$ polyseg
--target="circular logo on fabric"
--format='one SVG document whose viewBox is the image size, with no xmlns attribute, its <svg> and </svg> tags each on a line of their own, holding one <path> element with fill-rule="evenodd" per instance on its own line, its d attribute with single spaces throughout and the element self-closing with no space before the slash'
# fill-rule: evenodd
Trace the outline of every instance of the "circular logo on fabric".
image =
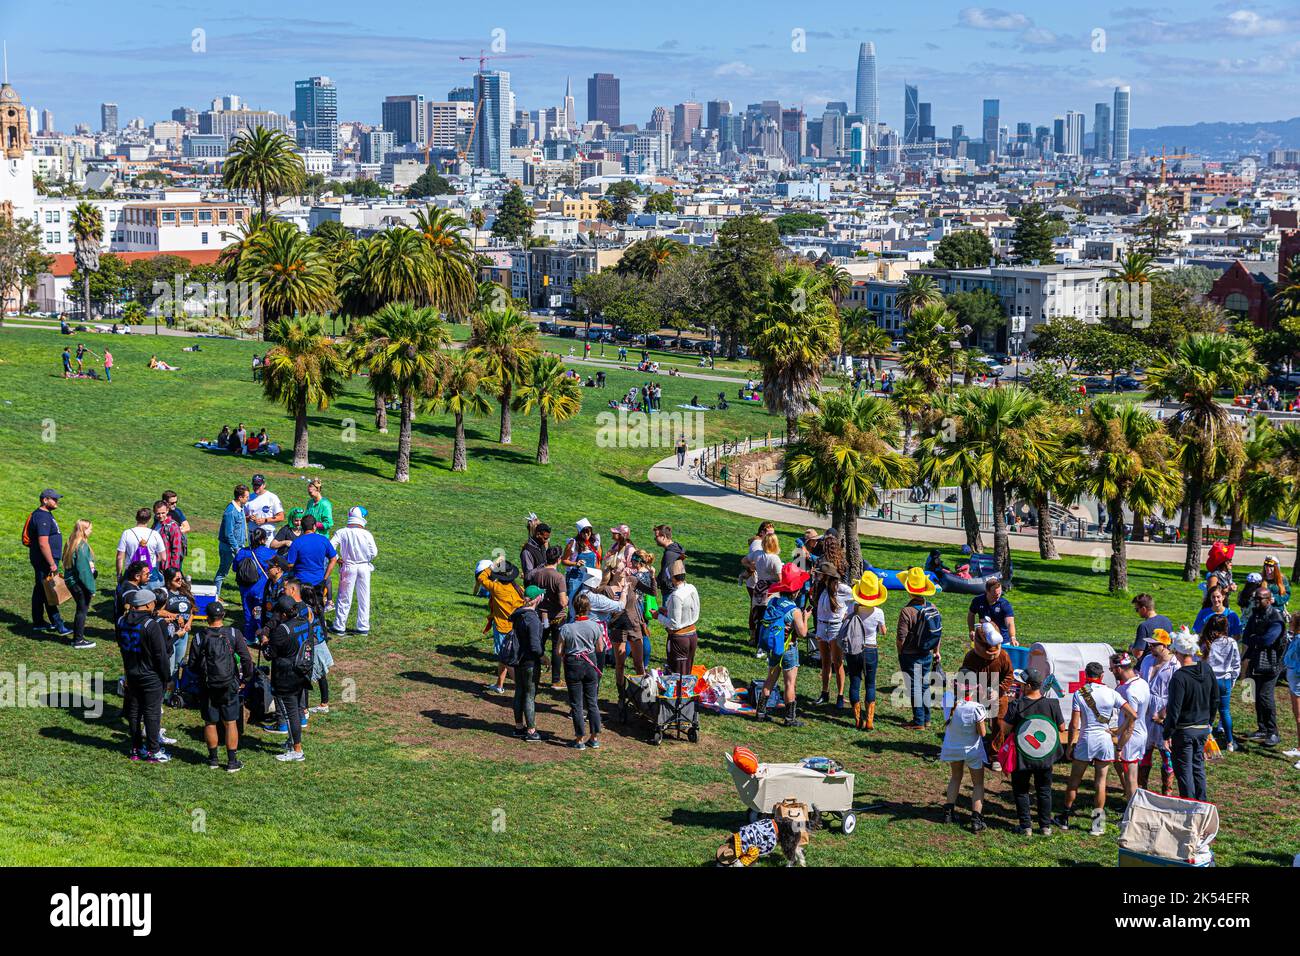
<svg viewBox="0 0 1300 956">
<path fill-rule="evenodd" d="M 1053 753 L 1059 744 L 1059 732 L 1057 726 L 1048 718 L 1041 716 L 1031 716 L 1022 723 L 1016 734 L 1016 743 L 1019 753 L 1026 758 L 1037 759 L 1048 756 Z"/>
</svg>

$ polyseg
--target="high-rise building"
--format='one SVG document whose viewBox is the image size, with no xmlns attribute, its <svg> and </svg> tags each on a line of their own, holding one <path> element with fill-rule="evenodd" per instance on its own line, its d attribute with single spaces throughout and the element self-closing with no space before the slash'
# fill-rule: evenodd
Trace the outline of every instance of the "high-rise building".
<svg viewBox="0 0 1300 956">
<path fill-rule="evenodd" d="M 186 107 L 183 107 L 172 110 L 171 114 L 171 120 L 183 123 L 187 128 L 192 129 L 197 128 L 198 118 L 198 112 L 192 108 Z"/>
<path fill-rule="evenodd" d="M 674 106 L 672 134 L 673 146 L 678 148 L 689 145 L 693 131 L 701 125 L 703 117 L 703 107 L 697 102 L 688 101 Z"/>
<path fill-rule="evenodd" d="M 386 154 L 394 150 L 394 132 L 380 128 L 363 131 L 359 138 L 359 150 L 361 163 L 380 164 L 384 163 Z"/>
<path fill-rule="evenodd" d="M 40 115 L 40 131 L 41 135 L 50 135 L 54 133 L 54 119 L 52 111 L 48 109 L 43 109 Z"/>
<path fill-rule="evenodd" d="M 197 132 L 204 136 L 221 135 L 228 141 L 234 136 L 242 131 L 251 131 L 260 127 L 272 131 L 289 132 L 289 117 L 269 111 L 243 109 L 223 110 L 205 110 L 198 115 Z"/>
<path fill-rule="evenodd" d="M 843 155 L 845 140 L 845 116 L 841 112 L 828 110 L 823 114 L 821 138 L 817 145 L 821 158 L 830 159 Z"/>
<path fill-rule="evenodd" d="M 428 141 L 427 110 L 424 96 L 419 94 L 387 96 L 381 105 L 382 128 L 393 133 L 395 147 L 411 144 L 423 145 Z"/>
<path fill-rule="evenodd" d="M 724 151 L 738 151 L 743 137 L 743 127 L 744 121 L 742 116 L 737 114 L 724 114 L 719 119 L 719 150 Z"/>
<path fill-rule="evenodd" d="M 999 143 L 1000 117 L 1000 99 L 984 99 L 983 104 L 983 112 L 982 135 L 990 160 L 996 157 Z"/>
<path fill-rule="evenodd" d="M 1117 87 L 1114 92 L 1112 155 L 1114 160 L 1122 162 L 1130 158 L 1130 119 L 1131 89 L 1128 85 Z"/>
<path fill-rule="evenodd" d="M 1112 110 L 1110 105 L 1106 103 L 1095 103 L 1094 134 L 1095 138 L 1094 149 L 1096 158 L 1101 161 L 1108 161 L 1112 158 L 1113 152 Z"/>
<path fill-rule="evenodd" d="M 337 91 L 334 84 L 328 77 L 317 76 L 295 82 L 295 105 L 296 141 L 299 148 L 322 150 L 336 156 L 338 149 Z"/>
<path fill-rule="evenodd" d="M 1083 113 L 1075 111 L 1068 111 L 1065 120 L 1065 154 L 1074 157 L 1082 157 L 1085 128 L 1085 117 Z"/>
<path fill-rule="evenodd" d="M 473 114 L 473 105 L 463 101 L 432 101 L 427 104 L 429 145 L 435 150 L 453 150 L 462 145 L 461 130 L 471 121 Z"/>
<path fill-rule="evenodd" d="M 499 173 L 506 172 L 509 163 L 510 129 L 515 112 L 513 94 L 510 88 L 510 74 L 504 71 L 490 70 L 474 74 L 474 102 L 481 104 L 474 135 L 473 152 L 475 166 Z"/>
<path fill-rule="evenodd" d="M 565 115 L 565 129 L 577 129 L 575 100 L 572 94 L 570 78 L 566 76 L 566 82 L 564 99 L 562 104 Z"/>
<path fill-rule="evenodd" d="M 951 140 L 954 144 L 960 141 L 965 137 L 964 125 L 958 124 L 951 127 Z"/>
<path fill-rule="evenodd" d="M 118 105 L 115 103 L 101 103 L 101 132 L 116 132 L 118 128 Z"/>
<path fill-rule="evenodd" d="M 620 81 L 615 75 L 607 73 L 595 73 L 587 80 L 587 121 L 602 121 L 612 128 L 620 127 Z"/>
<path fill-rule="evenodd" d="M 904 124 L 903 129 L 903 145 L 911 145 L 917 142 L 919 122 L 919 103 L 918 88 L 910 84 L 905 84 Z"/>
<path fill-rule="evenodd" d="M 879 119 L 878 91 L 876 73 L 876 53 L 873 41 L 860 44 L 858 58 L 856 79 L 855 112 L 863 117 L 863 121 L 869 146 Z"/>
<path fill-rule="evenodd" d="M 460 102 L 475 103 L 474 89 L 471 87 L 457 87 L 450 90 L 447 97 L 447 101 L 456 102 Z"/>
<path fill-rule="evenodd" d="M 807 153 L 807 141 L 806 118 L 802 108 L 787 108 L 782 111 L 782 146 L 788 159 L 794 163 L 798 163 Z"/>
<path fill-rule="evenodd" d="M 929 142 L 934 142 L 936 138 L 936 132 L 932 120 L 932 103 L 922 101 L 919 105 L 918 122 L 918 142 L 924 143 Z"/>
<path fill-rule="evenodd" d="M 721 129 L 721 118 L 731 114 L 733 104 L 728 100 L 712 100 L 707 103 L 706 110 L 706 126 L 710 129 Z"/>
</svg>

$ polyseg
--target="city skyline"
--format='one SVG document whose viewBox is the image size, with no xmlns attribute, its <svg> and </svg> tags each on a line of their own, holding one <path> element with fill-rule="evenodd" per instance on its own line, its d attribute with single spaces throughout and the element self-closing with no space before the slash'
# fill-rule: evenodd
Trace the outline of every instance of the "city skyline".
<svg viewBox="0 0 1300 956">
<path fill-rule="evenodd" d="M 644 30 L 644 46 L 605 46 L 612 34 L 580 17 L 556 18 L 520 4 L 506 3 L 489 15 L 392 4 L 384 11 L 403 16 L 402 32 L 350 21 L 341 2 L 325 0 L 292 16 L 266 17 L 236 8 L 217 18 L 198 7 L 163 8 L 128 33 L 85 0 L 59 2 L 65 26 L 56 33 L 40 27 L 50 8 L 10 10 L 0 20 L 0 32 L 8 40 L 11 77 L 29 103 L 52 111 L 65 131 L 78 122 L 97 127 L 99 102 L 118 102 L 122 124 L 139 115 L 150 121 L 229 92 L 239 94 L 253 107 L 288 113 L 293 107 L 293 83 L 306 76 L 329 75 L 338 87 L 338 119 L 379 123 L 379 104 L 389 95 L 416 94 L 440 100 L 451 87 L 470 85 L 476 63 L 455 59 L 502 47 L 519 61 L 505 62 L 519 106 L 534 109 L 561 103 L 566 78 L 604 72 L 620 77 L 623 121 L 648 115 L 653 106 L 724 98 L 736 103 L 773 99 L 818 116 L 827 101 L 856 101 L 855 63 L 861 43 L 875 43 L 880 122 L 902 128 L 902 82 L 918 85 L 939 129 L 959 124 L 978 129 L 981 100 L 1000 99 L 1004 124 L 1024 119 L 1040 124 L 1070 108 L 1086 112 L 1118 86 L 1129 85 L 1141 106 L 1139 127 L 1198 121 L 1283 119 L 1297 111 L 1279 91 L 1279 79 L 1296 75 L 1291 57 L 1300 51 L 1300 14 L 1196 0 L 1174 15 L 1127 10 L 1018 12 L 939 1 L 923 20 L 902 10 L 873 13 L 871 27 L 849 27 L 857 13 L 848 4 L 819 8 L 816 19 L 761 0 L 746 18 L 669 1 L 657 8 L 660 22 L 682 25 Z M 1206 60 L 1203 39 L 1215 36 L 1215 56 Z"/>
</svg>

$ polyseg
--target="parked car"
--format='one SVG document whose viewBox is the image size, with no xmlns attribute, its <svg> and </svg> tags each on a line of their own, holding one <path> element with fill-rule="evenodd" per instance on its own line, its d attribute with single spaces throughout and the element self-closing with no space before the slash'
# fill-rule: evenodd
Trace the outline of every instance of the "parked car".
<svg viewBox="0 0 1300 956">
<path fill-rule="evenodd" d="M 1090 376 L 1080 380 L 1080 383 L 1086 387 L 1089 392 L 1111 391 L 1111 383 L 1109 379 L 1101 376 Z"/>
<path fill-rule="evenodd" d="M 1137 379 L 1130 375 L 1120 375 L 1115 380 L 1115 386 L 1117 390 L 1124 391 L 1134 391 L 1144 389 L 1144 384 Z"/>
<path fill-rule="evenodd" d="M 901 339 L 896 339 L 891 342 L 891 348 L 895 350 L 895 351 L 900 350 L 905 347 L 905 340 Z"/>
<path fill-rule="evenodd" d="M 647 335 L 645 342 L 646 347 L 650 349 L 661 349 L 664 343 L 662 337 L 656 334 Z"/>
<path fill-rule="evenodd" d="M 577 338 L 580 330 L 577 326 L 569 325 L 561 325 L 558 330 L 558 334 L 563 337 L 573 338 Z"/>
</svg>

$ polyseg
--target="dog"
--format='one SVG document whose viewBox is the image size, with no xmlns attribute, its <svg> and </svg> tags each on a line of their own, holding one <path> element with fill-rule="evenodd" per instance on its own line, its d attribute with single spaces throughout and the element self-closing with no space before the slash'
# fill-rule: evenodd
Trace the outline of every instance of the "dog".
<svg viewBox="0 0 1300 956">
<path fill-rule="evenodd" d="M 764 818 L 743 827 L 720 846 L 716 855 L 717 865 L 746 867 L 779 848 L 784 856 L 788 867 L 806 867 L 805 847 L 809 841 L 810 830 L 807 807 L 793 799 L 774 806 L 772 818 Z"/>
</svg>

